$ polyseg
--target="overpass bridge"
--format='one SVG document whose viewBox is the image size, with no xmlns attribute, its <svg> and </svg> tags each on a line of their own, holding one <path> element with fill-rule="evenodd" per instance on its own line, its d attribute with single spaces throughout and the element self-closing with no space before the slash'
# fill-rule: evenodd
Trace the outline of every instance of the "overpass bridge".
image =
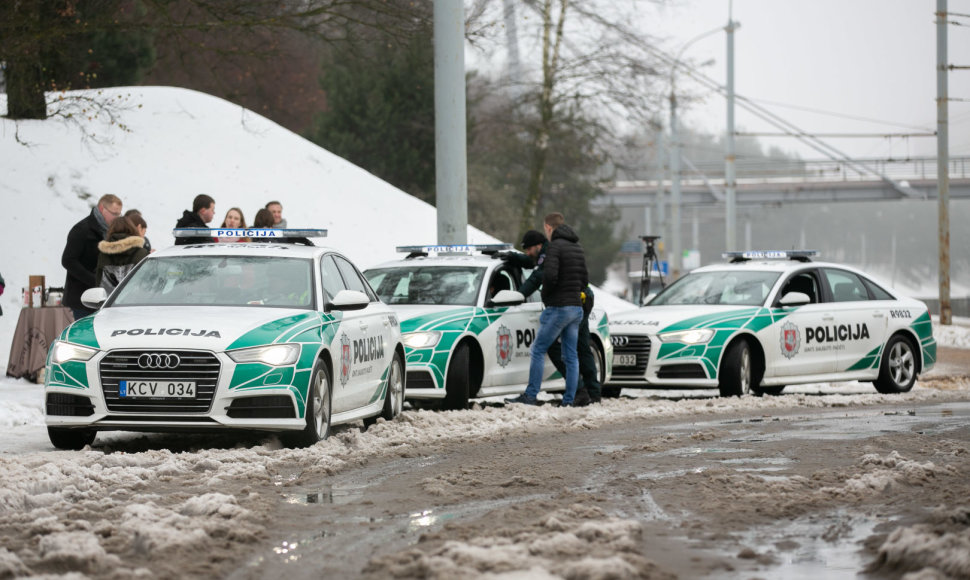
<svg viewBox="0 0 970 580">
<path fill-rule="evenodd" d="M 737 162 L 736 201 L 738 208 L 781 204 L 886 201 L 904 199 L 937 199 L 937 158 L 913 158 L 904 160 L 801 161 L 781 160 L 774 162 L 762 160 L 753 163 Z M 605 190 L 605 195 L 596 201 L 596 205 L 614 205 L 619 208 L 659 208 L 661 191 L 665 205 L 669 205 L 670 179 L 632 179 L 617 181 Z M 725 200 L 723 166 L 707 165 L 693 168 L 681 177 L 681 200 L 684 207 L 723 207 Z M 970 199 L 970 156 L 950 159 L 950 199 Z"/>
</svg>

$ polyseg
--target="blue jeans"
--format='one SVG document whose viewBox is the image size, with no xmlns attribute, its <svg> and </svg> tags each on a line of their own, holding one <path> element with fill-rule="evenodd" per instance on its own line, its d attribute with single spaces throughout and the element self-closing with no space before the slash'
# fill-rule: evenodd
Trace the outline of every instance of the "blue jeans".
<svg viewBox="0 0 970 580">
<path fill-rule="evenodd" d="M 566 371 L 566 390 L 562 400 L 563 405 L 572 403 L 577 389 L 579 370 L 577 351 L 577 340 L 580 322 L 584 320 L 583 310 L 581 306 L 567 306 L 563 307 L 547 307 L 541 312 L 539 329 L 531 348 L 529 382 L 525 393 L 526 397 L 535 398 L 540 390 L 546 354 L 550 347 L 559 336 L 562 340 L 562 356 Z"/>
</svg>

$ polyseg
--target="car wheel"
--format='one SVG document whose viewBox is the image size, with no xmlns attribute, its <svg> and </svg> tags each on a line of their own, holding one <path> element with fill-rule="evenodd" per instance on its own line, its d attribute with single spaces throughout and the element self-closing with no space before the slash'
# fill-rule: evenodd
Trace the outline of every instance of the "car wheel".
<svg viewBox="0 0 970 580">
<path fill-rule="evenodd" d="M 399 354 L 395 354 L 390 367 L 388 376 L 387 385 L 383 406 L 381 414 L 376 417 L 364 418 L 364 424 L 366 428 L 376 423 L 378 417 L 384 418 L 387 421 L 391 421 L 402 412 L 405 393 L 405 388 L 403 368 L 403 363 Z"/>
<path fill-rule="evenodd" d="M 448 370 L 445 383 L 446 393 L 443 405 L 444 410 L 457 410 L 467 408 L 469 400 L 469 349 L 467 344 L 460 344 L 454 352 Z"/>
<path fill-rule="evenodd" d="M 730 345 L 724 357 L 719 373 L 719 389 L 721 397 L 740 396 L 751 393 L 752 371 L 752 359 L 749 345 L 743 340 L 739 340 Z"/>
<path fill-rule="evenodd" d="M 777 396 L 781 394 L 786 386 L 781 386 L 759 387 L 751 386 L 751 393 L 757 396 L 769 395 L 770 396 Z"/>
<path fill-rule="evenodd" d="M 590 340 L 590 349 L 593 355 L 597 378 L 601 386 L 605 381 L 605 366 L 602 353 L 594 340 Z"/>
<path fill-rule="evenodd" d="M 322 362 L 318 361 L 314 368 L 308 390 L 306 407 L 305 411 L 306 425 L 304 429 L 288 438 L 291 446 L 300 447 L 307 447 L 327 438 L 330 432 L 331 414 L 331 394 L 329 374 L 327 368 Z"/>
<path fill-rule="evenodd" d="M 97 431 L 93 429 L 72 429 L 66 428 L 48 427 L 48 431 L 49 439 L 56 449 L 71 450 L 81 450 L 86 446 L 92 444 L 96 437 Z"/>
<path fill-rule="evenodd" d="M 917 374 L 917 362 L 915 349 L 911 340 L 902 336 L 894 336 L 889 341 L 884 352 L 878 379 L 873 383 L 879 393 L 888 394 L 902 393 L 910 391 L 915 382 Z"/>
</svg>

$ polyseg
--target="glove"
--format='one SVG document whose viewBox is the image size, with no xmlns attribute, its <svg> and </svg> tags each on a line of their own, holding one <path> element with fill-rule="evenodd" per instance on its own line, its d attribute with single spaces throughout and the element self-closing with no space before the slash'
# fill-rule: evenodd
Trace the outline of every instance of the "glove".
<svg viewBox="0 0 970 580">
<path fill-rule="evenodd" d="M 504 251 L 499 251 L 492 254 L 492 259 L 498 259 L 505 260 L 509 259 L 511 255 L 511 251 L 506 250 Z"/>
</svg>

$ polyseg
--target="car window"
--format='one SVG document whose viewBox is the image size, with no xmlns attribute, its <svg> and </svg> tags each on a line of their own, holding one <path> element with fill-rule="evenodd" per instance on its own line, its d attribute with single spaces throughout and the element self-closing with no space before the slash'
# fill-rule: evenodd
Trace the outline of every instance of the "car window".
<svg viewBox="0 0 970 580">
<path fill-rule="evenodd" d="M 485 268 L 473 266 L 439 266 L 415 265 L 368 270 L 364 274 L 382 301 L 389 304 L 414 304 L 475 305 L 484 276 Z"/>
<path fill-rule="evenodd" d="M 271 306 L 309 309 L 313 307 L 312 261 L 302 258 L 287 258 L 255 256 L 174 256 L 145 260 L 118 291 L 110 306 L 184 305 L 229 306 Z"/>
<path fill-rule="evenodd" d="M 493 298 L 499 292 L 503 290 L 516 290 L 518 285 L 512 273 L 505 269 L 500 269 L 493 272 L 489 282 L 486 300 Z"/>
<path fill-rule="evenodd" d="M 813 271 L 795 273 L 785 283 L 777 298 L 778 301 L 787 294 L 793 292 L 799 292 L 808 296 L 811 303 L 819 303 L 821 295 L 817 274 Z"/>
<path fill-rule="evenodd" d="M 864 277 L 863 280 L 875 300 L 895 300 L 894 297 L 876 283 Z"/>
<path fill-rule="evenodd" d="M 340 256 L 332 256 L 339 270 L 348 289 L 361 292 L 368 296 L 372 301 L 376 300 L 376 296 L 374 296 L 361 276 L 350 262 Z"/>
<path fill-rule="evenodd" d="M 702 304 L 718 304 L 758 306 L 763 305 L 771 289 L 781 274 L 777 272 L 732 270 L 718 270 L 720 271 L 693 272 L 681 278 L 666 288 L 651 301 L 649 305 Z"/>
<path fill-rule="evenodd" d="M 860 277 L 851 272 L 828 268 L 825 272 L 828 283 L 834 302 L 848 302 L 870 300 L 868 291 Z"/>
<path fill-rule="evenodd" d="M 345 288 L 341 275 L 332 257 L 328 255 L 323 257 L 321 263 L 322 286 L 326 297 L 328 301 L 332 300 L 337 293 Z"/>
</svg>

